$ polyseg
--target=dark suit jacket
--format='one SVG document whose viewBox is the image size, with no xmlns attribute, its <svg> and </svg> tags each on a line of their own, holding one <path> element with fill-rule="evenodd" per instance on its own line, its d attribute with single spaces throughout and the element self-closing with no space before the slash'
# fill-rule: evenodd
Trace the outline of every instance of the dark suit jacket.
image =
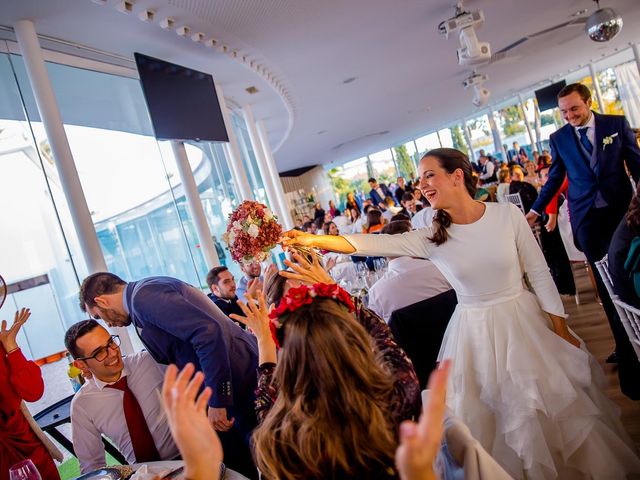
<svg viewBox="0 0 640 480">
<path fill-rule="evenodd" d="M 621 300 L 637 308 L 640 308 L 640 299 L 636 293 L 633 281 L 628 272 L 625 270 L 624 265 L 628 256 L 632 240 L 637 236 L 628 226 L 626 222 L 626 218 L 623 218 L 613 236 L 610 245 L 608 252 L 608 259 L 609 271 L 612 281 L 614 293 L 619 296 Z"/>
<path fill-rule="evenodd" d="M 180 369 L 190 362 L 205 374 L 205 385 L 210 386 L 214 392 L 208 404 L 213 407 L 235 407 L 236 411 L 253 410 L 254 391 L 257 386 L 258 349 L 255 337 L 244 331 L 232 321 L 201 291 L 177 279 L 166 277 L 151 277 L 135 282 L 128 283 L 124 291 L 124 304 L 143 342 L 152 356 L 159 363 L 166 364 L 175 363 Z"/>
<path fill-rule="evenodd" d="M 550 144 L 552 160 L 548 179 L 532 209 L 541 214 L 559 189 L 567 174 L 569 179 L 568 198 L 571 214 L 570 218 L 573 232 L 577 232 L 594 202 L 598 191 L 610 207 L 623 212 L 628 208 L 632 193 L 631 184 L 625 170 L 625 162 L 636 183 L 640 176 L 640 152 L 633 132 L 624 116 L 602 115 L 595 113 L 595 138 L 594 145 L 597 161 L 596 174 L 590 165 L 590 161 L 583 152 L 574 128 L 569 123 L 550 136 Z M 616 135 L 608 145 L 603 145 L 603 138 Z"/>
<path fill-rule="evenodd" d="M 383 199 L 385 198 L 381 198 L 379 194 L 376 190 L 372 189 L 370 192 L 370 197 L 374 205 L 377 205 L 385 200 Z M 382 190 L 384 192 L 385 196 L 391 196 L 393 197 L 388 187 L 384 184 L 379 184 L 379 186 Z"/>
</svg>

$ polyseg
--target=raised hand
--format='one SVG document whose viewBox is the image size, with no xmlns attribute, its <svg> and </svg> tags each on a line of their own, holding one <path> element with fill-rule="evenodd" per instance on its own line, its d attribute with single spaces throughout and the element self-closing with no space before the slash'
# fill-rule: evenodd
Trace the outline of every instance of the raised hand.
<svg viewBox="0 0 640 480">
<path fill-rule="evenodd" d="M 258 292 L 257 297 L 249 297 L 248 302 L 238 301 L 238 305 L 242 310 L 245 316 L 231 314 L 229 318 L 242 323 L 252 330 L 258 341 L 259 357 L 259 365 L 268 362 L 275 363 L 277 358 L 276 349 L 276 345 L 271 333 L 269 313 L 270 308 L 267 307 L 265 297 L 262 292 Z"/>
<path fill-rule="evenodd" d="M 292 257 L 295 262 L 285 259 L 284 263 L 293 270 L 293 272 L 285 271 L 281 271 L 280 275 L 290 279 L 298 280 L 306 284 L 325 283 L 331 284 L 336 283 L 327 271 L 323 267 L 319 261 L 317 255 L 312 255 L 312 260 L 310 261 L 303 256 L 296 252 L 292 252 Z"/>
<path fill-rule="evenodd" d="M 16 337 L 20 329 L 31 315 L 30 309 L 26 308 L 23 308 L 15 313 L 14 321 L 10 329 L 7 328 L 8 324 L 6 320 L 2 320 L 0 328 L 0 340 L 6 352 L 9 352 L 18 348 Z"/>
<path fill-rule="evenodd" d="M 165 372 L 165 379 L 162 390 L 164 405 L 172 435 L 185 463 L 185 477 L 195 480 L 219 479 L 220 465 L 223 459 L 223 449 L 218 437 L 207 418 L 207 405 L 212 392 L 208 386 L 198 396 L 197 394 L 204 380 L 203 372 L 198 372 L 194 375 L 195 367 L 189 362 L 179 374 L 176 365 L 170 365 Z"/>
<path fill-rule="evenodd" d="M 308 247 L 313 246 L 313 242 L 316 237 L 317 236 L 312 234 L 293 229 L 283 233 L 281 240 L 281 244 L 285 247 L 290 246 L 301 246 Z"/>
<path fill-rule="evenodd" d="M 278 268 L 276 264 L 270 263 L 265 270 L 264 274 L 263 289 L 263 293 L 266 293 L 266 286 L 270 284 L 271 280 L 274 276 L 278 275 Z"/>
<path fill-rule="evenodd" d="M 400 432 L 400 444 L 396 452 L 396 464 L 402 480 L 437 480 L 433 467 L 439 450 L 444 429 L 444 417 L 446 409 L 446 387 L 451 364 L 450 360 L 446 360 L 431 375 L 428 383 L 429 395 L 428 400 L 424 406 L 422 414 L 418 423 L 409 421 L 401 423 Z"/>
</svg>

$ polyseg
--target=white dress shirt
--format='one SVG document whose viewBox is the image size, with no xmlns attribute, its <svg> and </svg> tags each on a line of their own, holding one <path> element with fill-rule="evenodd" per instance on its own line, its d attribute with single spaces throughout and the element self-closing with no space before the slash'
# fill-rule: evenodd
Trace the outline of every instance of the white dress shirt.
<svg viewBox="0 0 640 480">
<path fill-rule="evenodd" d="M 586 133 L 587 137 L 591 143 L 595 151 L 595 118 L 594 114 L 590 111 L 590 117 L 588 121 L 585 125 L 578 127 L 574 127 L 574 131 L 579 141 L 580 139 L 580 129 L 587 127 L 588 128 Z"/>
<path fill-rule="evenodd" d="M 479 178 L 483 180 L 485 180 L 493 176 L 495 170 L 495 166 L 492 161 L 487 161 L 485 165 L 483 166 L 485 170 L 485 173 L 481 174 Z"/>
<path fill-rule="evenodd" d="M 335 216 L 332 220 L 338 229 L 339 233 L 349 233 L 350 229 L 350 222 L 348 218 L 343 215 Z"/>
<path fill-rule="evenodd" d="M 411 219 L 412 226 L 414 229 L 418 229 L 427 227 L 431 226 L 435 212 L 430 206 L 426 206 L 414 215 Z M 361 233 L 359 232 L 353 232 L 356 233 Z"/>
<path fill-rule="evenodd" d="M 76 455 L 80 463 L 81 474 L 105 467 L 105 451 L 101 438 L 102 434 L 108 436 L 130 464 L 137 463 L 125 418 L 123 406 L 124 392 L 111 388 L 105 388 L 107 384 L 94 377 L 86 382 L 72 400 L 71 409 L 72 439 Z M 121 376 L 127 376 L 127 383 L 139 403 L 159 454 L 162 460 L 170 460 L 178 456 L 179 452 L 171 435 L 167 419 L 161 404 L 161 392 L 165 367 L 157 364 L 147 351 L 124 357 L 124 368 Z"/>
<path fill-rule="evenodd" d="M 389 261 L 387 272 L 369 289 L 369 302 L 368 307 L 379 315 L 387 322 L 394 311 L 432 297 L 451 289 L 451 286 L 432 262 L 428 260 L 408 257 L 399 257 Z"/>
</svg>

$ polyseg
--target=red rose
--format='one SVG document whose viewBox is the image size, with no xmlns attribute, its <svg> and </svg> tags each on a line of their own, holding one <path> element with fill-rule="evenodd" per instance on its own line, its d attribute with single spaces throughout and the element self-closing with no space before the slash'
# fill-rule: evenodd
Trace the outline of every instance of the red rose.
<svg viewBox="0 0 640 480">
<path fill-rule="evenodd" d="M 330 298 L 334 297 L 337 293 L 338 288 L 339 288 L 337 284 L 317 283 L 312 286 L 317 295 L 321 297 Z"/>
</svg>

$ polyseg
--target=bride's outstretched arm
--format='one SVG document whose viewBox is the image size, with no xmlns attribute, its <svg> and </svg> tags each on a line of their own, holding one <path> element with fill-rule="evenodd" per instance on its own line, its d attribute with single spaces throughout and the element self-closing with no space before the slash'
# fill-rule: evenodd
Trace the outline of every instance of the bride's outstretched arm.
<svg viewBox="0 0 640 480">
<path fill-rule="evenodd" d="M 575 346 L 579 347 L 579 341 L 569 330 L 566 323 L 566 316 L 563 304 L 551 275 L 543 254 L 525 218 L 517 207 L 511 205 L 511 217 L 514 228 L 518 255 L 525 272 L 543 310 L 549 315 L 554 332 Z"/>
<path fill-rule="evenodd" d="M 429 258 L 432 244 L 429 239 L 430 229 L 426 228 L 397 235 L 373 234 L 356 234 L 340 236 L 307 234 L 296 230 L 290 230 L 284 234 L 283 246 L 294 246 L 313 247 L 340 253 L 368 256 L 409 256 L 419 258 Z"/>
</svg>

